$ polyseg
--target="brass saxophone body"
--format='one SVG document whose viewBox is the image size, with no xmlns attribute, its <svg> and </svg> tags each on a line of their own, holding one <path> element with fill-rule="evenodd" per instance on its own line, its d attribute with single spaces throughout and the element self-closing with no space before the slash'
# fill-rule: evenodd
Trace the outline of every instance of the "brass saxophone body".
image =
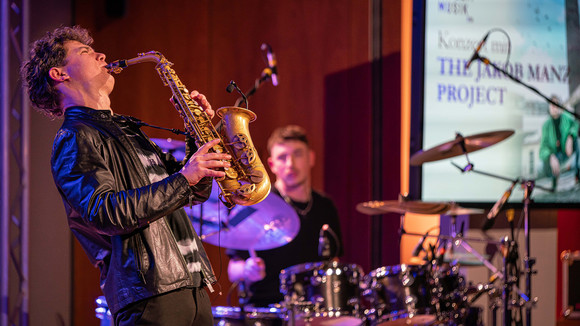
<svg viewBox="0 0 580 326">
<path fill-rule="evenodd" d="M 171 67 L 173 65 L 160 52 L 152 51 L 144 53 L 139 53 L 137 57 L 131 59 L 114 61 L 107 65 L 107 69 L 113 73 L 119 73 L 126 67 L 137 64 L 147 62 L 155 63 L 157 71 L 165 86 L 169 86 L 173 94 L 173 104 L 184 121 L 186 130 L 190 136 L 194 137 L 196 144 L 200 146 L 214 139 L 221 139 L 219 143 L 213 147 L 212 151 L 219 153 L 228 153 L 233 157 L 230 161 L 231 167 L 224 169 L 226 176 L 216 180 L 221 190 L 220 199 L 229 209 L 237 204 L 247 206 L 255 204 L 263 200 L 269 194 L 271 186 L 269 177 L 259 157 L 249 134 L 249 123 L 256 119 L 256 115 L 250 110 L 238 107 L 222 107 L 215 112 L 221 120 L 220 128 L 216 129 L 203 109 L 192 99 L 188 90 Z"/>
</svg>

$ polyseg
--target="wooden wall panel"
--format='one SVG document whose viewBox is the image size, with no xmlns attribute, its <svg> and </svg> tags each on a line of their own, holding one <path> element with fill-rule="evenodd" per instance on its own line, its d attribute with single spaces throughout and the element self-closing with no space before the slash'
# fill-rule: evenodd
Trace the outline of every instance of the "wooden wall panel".
<svg viewBox="0 0 580 326">
<path fill-rule="evenodd" d="M 279 85 L 264 84 L 250 100 L 250 107 L 259 117 L 250 127 L 252 137 L 263 160 L 267 158 L 266 139 L 274 128 L 291 123 L 300 124 L 308 130 L 317 158 L 313 186 L 335 198 L 341 198 L 339 205 L 347 250 L 343 261 L 367 266 L 368 239 L 350 225 L 369 230 L 353 213 L 353 205 L 362 200 L 369 200 L 369 135 L 364 127 L 368 120 L 370 81 L 369 76 L 369 1 L 350 0 L 334 1 L 271 1 L 259 0 L 237 1 L 222 0 L 210 1 L 179 1 L 125 0 L 125 13 L 120 19 L 106 15 L 104 0 L 88 2 L 77 0 L 75 4 L 75 22 L 90 29 L 95 39 L 95 48 L 107 54 L 107 61 L 135 56 L 138 52 L 158 50 L 174 63 L 174 69 L 190 90 L 197 89 L 206 94 L 214 108 L 232 105 L 238 96 L 226 93 L 225 88 L 232 79 L 244 90 L 248 90 L 266 66 L 260 46 L 265 41 L 272 46 L 278 61 Z M 128 69 L 116 77 L 116 87 L 111 97 L 115 112 L 132 115 L 148 122 L 174 128 L 183 125 L 168 100 L 171 91 L 163 86 L 152 65 L 143 64 Z M 398 3 L 386 12 L 393 21 L 385 35 L 389 43 L 387 54 L 390 58 L 388 78 L 399 80 L 397 40 L 401 29 L 396 25 L 400 7 Z M 227 258 L 219 248 L 207 245 L 215 271 L 222 274 L 220 281 L 222 296 L 212 296 L 213 305 L 226 305 L 226 294 L 230 284 L 227 280 Z M 347 180 L 354 188 L 329 188 L 326 180 Z M 330 79 L 350 70 L 340 87 L 334 88 Z M 339 139 L 344 139 L 360 158 L 354 157 L 344 160 L 347 151 Z M 75 263 L 76 271 L 95 269 L 78 259 Z M 357 128 L 348 125 L 348 121 L 334 120 L 357 116 Z M 152 137 L 171 137 L 169 133 L 147 130 Z M 75 319 L 77 324 L 90 325 L 91 320 Z M 388 102 L 390 109 L 396 110 L 397 100 Z M 389 89 L 393 96 L 400 94 L 396 89 Z M 96 283 L 95 296 L 100 294 Z M 338 112 L 349 112 L 341 117 Z"/>
</svg>

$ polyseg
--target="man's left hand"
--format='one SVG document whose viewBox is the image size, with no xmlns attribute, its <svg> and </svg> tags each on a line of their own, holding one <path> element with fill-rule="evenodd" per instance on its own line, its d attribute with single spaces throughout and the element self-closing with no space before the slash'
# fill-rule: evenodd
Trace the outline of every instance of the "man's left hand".
<svg viewBox="0 0 580 326">
<path fill-rule="evenodd" d="M 191 98 L 199 104 L 209 117 L 210 119 L 214 117 L 215 113 L 211 106 L 211 105 L 205 96 L 197 91 L 198 90 L 193 90 L 190 94 Z"/>
</svg>

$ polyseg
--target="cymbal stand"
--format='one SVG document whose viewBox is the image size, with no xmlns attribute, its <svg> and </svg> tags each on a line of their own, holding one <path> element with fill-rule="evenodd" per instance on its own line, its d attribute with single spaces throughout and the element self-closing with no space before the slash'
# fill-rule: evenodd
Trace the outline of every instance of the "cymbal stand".
<svg viewBox="0 0 580 326">
<path fill-rule="evenodd" d="M 532 180 L 526 180 L 523 185 L 524 185 L 524 227 L 526 247 L 526 256 L 524 257 L 526 282 L 526 294 L 528 298 L 531 298 L 531 278 L 535 271 L 533 271 L 533 266 L 535 263 L 535 258 L 532 258 L 530 252 L 530 236 L 529 234 L 530 228 L 529 205 L 531 201 L 531 195 L 533 190 L 535 186 L 535 182 Z M 531 325 L 531 305 L 527 304 L 526 307 L 526 325 L 529 326 Z"/>
</svg>

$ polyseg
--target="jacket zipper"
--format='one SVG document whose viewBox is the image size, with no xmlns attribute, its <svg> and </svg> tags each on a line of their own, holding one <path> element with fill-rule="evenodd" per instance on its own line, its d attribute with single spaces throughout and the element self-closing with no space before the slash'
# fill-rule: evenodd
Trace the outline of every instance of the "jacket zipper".
<svg viewBox="0 0 580 326">
<path fill-rule="evenodd" d="M 163 218 L 164 227 L 165 226 L 171 235 L 171 236 L 173 240 L 173 244 L 177 252 L 179 253 L 180 259 L 185 270 L 186 271 L 190 281 L 193 285 L 193 278 L 187 266 L 187 263 L 184 258 L 179 249 L 176 238 L 168 224 L 167 220 L 165 215 Z"/>
</svg>

